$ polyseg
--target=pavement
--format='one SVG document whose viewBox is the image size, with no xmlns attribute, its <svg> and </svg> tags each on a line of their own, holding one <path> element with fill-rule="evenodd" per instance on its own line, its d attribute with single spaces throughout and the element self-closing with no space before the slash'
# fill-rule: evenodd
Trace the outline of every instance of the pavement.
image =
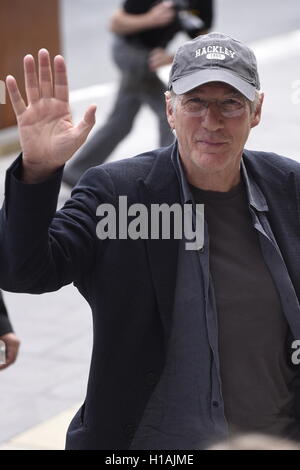
<svg viewBox="0 0 300 470">
<path fill-rule="evenodd" d="M 84 400 L 86 388 L 92 344 L 92 325 L 89 307 L 72 284 L 56 292 L 40 295 L 3 293 L 16 331 L 22 342 L 19 358 L 15 365 L 1 372 L 0 377 L 0 450 L 13 449 L 63 449 L 66 429 L 73 415 Z M 246 148 L 272 151 L 300 161 L 299 131 L 300 117 L 300 72 L 299 68 L 300 42 L 300 31 L 296 30 L 268 40 L 260 40 L 252 45 L 257 53 L 262 86 L 265 96 L 265 103 L 262 122 L 252 133 Z M 147 108 L 143 108 L 135 123 L 133 131 L 118 147 L 111 156 L 110 160 L 126 158 L 155 147 L 158 140 L 157 125 L 155 118 Z M 71 94 L 74 120 L 78 120 L 89 103 L 94 102 L 98 105 L 97 118 L 97 125 L 101 125 L 108 113 L 114 97 L 115 87 L 113 83 L 104 94 L 95 92 L 92 100 L 87 89 Z M 16 153 L 0 157 L 0 185 L 2 198 L 5 170 L 14 159 Z M 59 207 L 69 197 L 69 189 L 63 185 L 59 196 Z M 0 132 L 0 144 L 5 138 L 5 133 Z M 166 76 L 167 71 L 163 69 L 162 74 Z"/>
</svg>

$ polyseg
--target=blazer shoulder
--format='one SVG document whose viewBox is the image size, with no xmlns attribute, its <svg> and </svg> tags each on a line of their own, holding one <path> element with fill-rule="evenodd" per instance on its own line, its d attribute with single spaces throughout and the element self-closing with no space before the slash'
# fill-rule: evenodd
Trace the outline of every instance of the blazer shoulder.
<svg viewBox="0 0 300 470">
<path fill-rule="evenodd" d="M 145 178 L 151 170 L 154 164 L 158 158 L 161 159 L 168 158 L 171 154 L 169 148 L 160 148 L 137 155 L 129 158 L 123 159 L 119 161 L 108 163 L 101 165 L 102 169 L 106 171 L 110 174 L 112 178 L 129 178 Z"/>
<path fill-rule="evenodd" d="M 100 165 L 89 170 L 86 174 L 89 178 L 95 182 L 103 181 L 103 177 L 109 180 L 111 185 L 114 187 L 115 193 L 130 192 L 137 188 L 137 184 L 140 179 L 145 180 L 151 172 L 153 168 L 161 174 L 168 170 L 171 160 L 172 146 L 169 147 L 161 148 L 118 161 Z"/>
<path fill-rule="evenodd" d="M 256 151 L 248 150 L 244 150 L 244 157 L 249 166 L 253 167 L 257 172 L 261 173 L 262 177 L 266 175 L 271 172 L 281 173 L 286 176 L 289 173 L 294 173 L 296 177 L 300 178 L 300 163 L 294 159 L 271 152 Z"/>
</svg>

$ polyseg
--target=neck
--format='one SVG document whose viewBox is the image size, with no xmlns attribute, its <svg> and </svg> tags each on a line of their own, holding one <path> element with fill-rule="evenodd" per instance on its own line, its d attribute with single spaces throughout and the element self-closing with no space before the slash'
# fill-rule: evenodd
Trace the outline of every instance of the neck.
<svg viewBox="0 0 300 470">
<path fill-rule="evenodd" d="M 222 192 L 227 192 L 234 187 L 241 181 L 240 160 L 235 168 L 223 169 L 219 171 L 204 171 L 197 167 L 188 165 L 181 159 L 187 180 L 192 185 L 201 189 L 206 190 Z"/>
</svg>

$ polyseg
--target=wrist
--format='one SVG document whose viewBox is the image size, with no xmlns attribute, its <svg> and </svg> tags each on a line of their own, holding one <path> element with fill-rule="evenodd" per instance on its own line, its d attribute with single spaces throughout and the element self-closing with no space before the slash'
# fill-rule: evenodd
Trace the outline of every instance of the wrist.
<svg viewBox="0 0 300 470">
<path fill-rule="evenodd" d="M 21 181 L 27 184 L 37 184 L 42 182 L 46 180 L 52 176 L 60 167 L 52 167 L 45 165 L 38 164 L 34 164 L 27 162 L 23 160 L 22 164 Z"/>
</svg>

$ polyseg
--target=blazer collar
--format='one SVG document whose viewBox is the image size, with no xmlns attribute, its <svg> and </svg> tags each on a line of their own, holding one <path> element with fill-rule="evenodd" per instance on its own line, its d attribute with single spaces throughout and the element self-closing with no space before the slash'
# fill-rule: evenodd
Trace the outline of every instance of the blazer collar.
<svg viewBox="0 0 300 470">
<path fill-rule="evenodd" d="M 255 152 L 244 149 L 243 158 L 247 171 L 250 171 L 266 199 L 269 208 L 276 218 L 288 219 L 291 225 L 297 224 L 300 230 L 300 184 L 299 177 L 297 178 L 294 171 L 288 171 L 288 165 L 280 165 L 272 159 L 268 158 L 268 154 L 263 152 Z M 284 164 L 284 156 L 282 159 Z"/>
</svg>

